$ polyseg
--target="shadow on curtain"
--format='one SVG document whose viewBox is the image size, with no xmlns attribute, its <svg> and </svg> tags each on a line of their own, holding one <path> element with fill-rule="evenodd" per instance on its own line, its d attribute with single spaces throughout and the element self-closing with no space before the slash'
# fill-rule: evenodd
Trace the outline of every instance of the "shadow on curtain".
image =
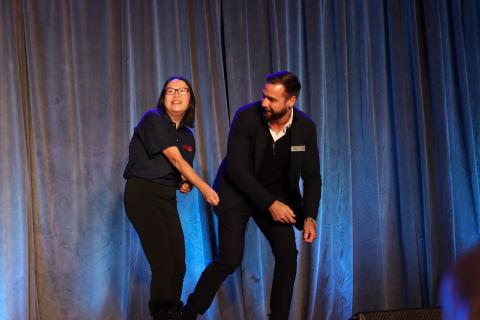
<svg viewBox="0 0 480 320">
<path fill-rule="evenodd" d="M 14 0 L 0 2 L 0 253 L 0 319 L 147 319 L 149 269 L 136 236 L 124 214 L 122 172 L 128 156 L 128 142 L 139 117 L 156 103 L 161 83 L 173 73 L 191 78 L 199 104 L 195 134 L 199 146 L 194 168 L 211 183 L 225 150 L 229 121 L 239 106 L 260 98 L 264 75 L 285 68 L 298 74 L 303 86 L 298 106 L 317 122 L 324 187 L 319 215 L 319 239 L 310 247 L 297 240 L 300 255 L 291 319 L 346 319 L 359 311 L 438 305 L 437 290 L 443 271 L 460 254 L 480 240 L 480 21 L 480 4 L 476 1 L 327 1 L 89 1 L 41 2 Z M 267 315 L 273 263 L 269 245 L 252 222 L 247 231 L 243 266 L 226 281 L 204 319 L 262 319 Z M 192 290 L 199 275 L 216 251 L 215 217 L 196 191 L 178 198 L 187 247 L 187 271 L 183 298 Z"/>
</svg>

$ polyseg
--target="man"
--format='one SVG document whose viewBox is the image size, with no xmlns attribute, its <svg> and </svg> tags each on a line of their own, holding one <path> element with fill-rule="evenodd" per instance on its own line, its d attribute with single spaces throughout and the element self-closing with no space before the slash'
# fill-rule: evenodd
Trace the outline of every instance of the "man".
<svg viewBox="0 0 480 320">
<path fill-rule="evenodd" d="M 220 285 L 229 274 L 233 273 L 240 264 L 243 256 L 245 232 L 248 220 L 251 216 L 269 242 L 275 258 L 275 264 L 270 303 L 270 320 L 288 319 L 297 265 L 297 253 L 293 225 L 302 230 L 304 242 L 312 243 L 316 237 L 316 219 L 321 191 L 321 181 L 315 123 L 309 117 L 294 107 L 301 88 L 300 83 L 295 75 L 289 72 L 279 72 L 267 76 L 263 91 L 262 100 L 245 106 L 238 110 L 231 125 L 226 156 L 219 168 L 214 186 L 221 200 L 215 210 L 218 217 L 219 247 L 218 256 L 203 272 L 183 311 L 183 319 L 195 319 L 197 314 L 203 314 L 211 304 Z M 300 192 L 299 184 L 300 176 L 303 180 L 303 199 Z"/>
</svg>

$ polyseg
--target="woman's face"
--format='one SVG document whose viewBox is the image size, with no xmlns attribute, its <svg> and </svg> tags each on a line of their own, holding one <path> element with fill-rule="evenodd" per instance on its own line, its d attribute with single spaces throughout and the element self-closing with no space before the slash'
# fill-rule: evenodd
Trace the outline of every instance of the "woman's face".
<svg viewBox="0 0 480 320">
<path fill-rule="evenodd" d="M 190 93 L 188 85 L 182 80 L 174 79 L 168 83 L 165 89 L 164 103 L 167 114 L 172 118 L 176 118 L 183 117 L 187 110 L 190 100 Z"/>
</svg>

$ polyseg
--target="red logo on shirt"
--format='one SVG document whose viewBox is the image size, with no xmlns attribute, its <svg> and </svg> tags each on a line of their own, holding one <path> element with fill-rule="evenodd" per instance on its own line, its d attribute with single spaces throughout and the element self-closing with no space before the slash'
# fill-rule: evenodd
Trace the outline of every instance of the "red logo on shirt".
<svg viewBox="0 0 480 320">
<path fill-rule="evenodd" d="M 182 148 L 187 151 L 190 152 L 194 151 L 192 150 L 194 149 L 190 146 L 185 144 L 181 146 L 183 147 Z"/>
</svg>

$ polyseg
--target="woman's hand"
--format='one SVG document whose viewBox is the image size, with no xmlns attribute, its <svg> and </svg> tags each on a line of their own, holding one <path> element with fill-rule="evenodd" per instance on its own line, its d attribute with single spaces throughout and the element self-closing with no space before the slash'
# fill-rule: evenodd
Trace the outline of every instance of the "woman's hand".
<svg viewBox="0 0 480 320">
<path fill-rule="evenodd" d="M 215 190 L 214 190 L 210 187 L 208 185 L 205 187 L 201 189 L 203 190 L 200 190 L 205 201 L 212 205 L 217 206 L 220 200 L 219 201 L 219 197 Z"/>
<path fill-rule="evenodd" d="M 181 181 L 178 186 L 179 191 L 182 193 L 187 193 L 191 191 L 193 187 L 192 183 L 187 180 L 182 174 L 181 177 Z"/>
<path fill-rule="evenodd" d="M 192 189 L 192 185 L 187 181 L 183 181 L 185 182 L 181 182 L 179 186 L 179 190 L 180 192 L 185 194 L 186 193 L 190 192 Z"/>
<path fill-rule="evenodd" d="M 183 158 L 180 152 L 176 146 L 172 146 L 161 151 L 167 158 L 172 165 L 179 171 L 182 176 L 182 181 L 185 180 L 192 184 L 198 188 L 202 194 L 203 198 L 210 204 L 216 206 L 219 202 L 219 198 L 217 193 L 204 181 L 198 176 L 190 165 Z"/>
</svg>

